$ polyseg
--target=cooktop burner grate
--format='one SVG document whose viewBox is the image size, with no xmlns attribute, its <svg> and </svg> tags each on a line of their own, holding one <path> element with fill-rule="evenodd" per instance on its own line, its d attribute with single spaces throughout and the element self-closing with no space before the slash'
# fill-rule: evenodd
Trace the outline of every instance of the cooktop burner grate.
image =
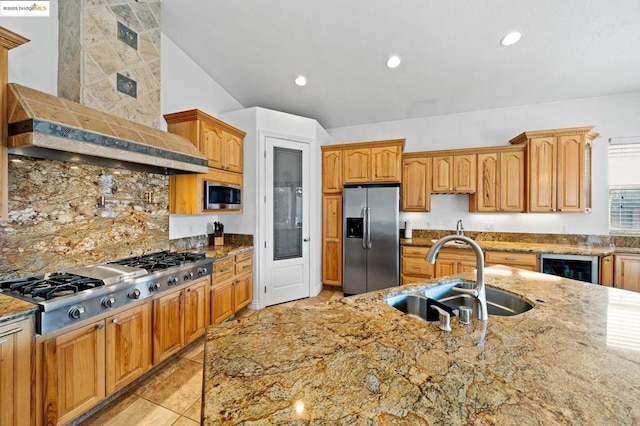
<svg viewBox="0 0 640 426">
<path fill-rule="evenodd" d="M 41 298 L 45 300 L 49 300 L 53 298 L 60 297 L 79 292 L 80 291 L 99 287 L 105 285 L 102 280 L 66 273 L 54 273 L 49 275 L 23 278 L 0 283 L 0 288 L 18 292 L 22 295 L 26 295 L 35 298 Z"/>
<path fill-rule="evenodd" d="M 203 259 L 206 257 L 204 253 L 179 253 L 168 251 L 161 252 L 128 258 L 109 263 L 126 266 L 143 268 L 150 272 L 158 271 L 172 267 L 181 265 Z"/>
</svg>

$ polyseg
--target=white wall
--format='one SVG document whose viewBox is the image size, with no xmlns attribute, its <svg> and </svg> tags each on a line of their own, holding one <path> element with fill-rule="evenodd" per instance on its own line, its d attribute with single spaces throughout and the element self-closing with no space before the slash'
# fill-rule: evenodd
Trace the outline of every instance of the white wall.
<svg viewBox="0 0 640 426">
<path fill-rule="evenodd" d="M 50 17 L 6 17 L 0 18 L 0 26 L 29 39 L 28 43 L 10 50 L 9 55 L 9 70 L 8 81 L 21 84 L 42 91 L 52 94 L 57 94 L 58 26 L 58 1 L 50 1 Z"/>
<path fill-rule="evenodd" d="M 385 139 L 406 138 L 405 152 L 488 146 L 508 145 L 510 139 L 524 131 L 595 125 L 595 130 L 602 136 L 594 141 L 593 164 L 593 210 L 591 214 L 563 213 L 559 214 L 481 214 L 468 212 L 468 195 L 436 195 L 432 197 L 430 213 L 400 213 L 401 226 L 409 218 L 416 229 L 454 229 L 457 219 L 463 219 L 466 229 L 476 231 L 491 230 L 506 232 L 555 233 L 608 235 L 607 148 L 609 137 L 640 136 L 640 91 L 615 96 L 469 112 L 449 115 L 328 129 L 335 143 L 341 143 Z"/>
</svg>

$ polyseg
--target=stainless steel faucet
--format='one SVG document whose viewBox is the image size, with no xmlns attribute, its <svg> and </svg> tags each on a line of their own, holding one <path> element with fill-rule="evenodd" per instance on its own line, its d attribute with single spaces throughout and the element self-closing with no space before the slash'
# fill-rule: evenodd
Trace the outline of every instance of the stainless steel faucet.
<svg viewBox="0 0 640 426">
<path fill-rule="evenodd" d="M 464 234 L 464 229 L 462 220 L 461 219 L 457 221 L 456 228 L 456 235 L 463 236 Z"/>
<path fill-rule="evenodd" d="M 426 255 L 425 260 L 433 265 L 441 248 L 448 242 L 456 240 L 467 243 L 475 252 L 477 265 L 476 286 L 474 289 L 467 289 L 453 286 L 452 290 L 458 292 L 468 294 L 474 297 L 478 300 L 479 307 L 477 315 L 478 319 L 482 321 L 488 321 L 488 317 L 485 286 L 484 279 L 484 261 L 482 249 L 475 241 L 470 238 L 460 235 L 446 236 L 435 242 Z M 459 222 L 461 226 L 461 219 Z"/>
</svg>

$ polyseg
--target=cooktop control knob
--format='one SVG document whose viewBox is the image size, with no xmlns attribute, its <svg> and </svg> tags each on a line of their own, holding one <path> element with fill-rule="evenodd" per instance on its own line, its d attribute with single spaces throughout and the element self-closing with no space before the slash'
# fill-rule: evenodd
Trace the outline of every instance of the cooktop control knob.
<svg viewBox="0 0 640 426">
<path fill-rule="evenodd" d="M 133 289 L 128 295 L 129 298 L 134 299 L 138 299 L 140 298 L 141 294 L 140 290 L 136 289 Z"/>
<path fill-rule="evenodd" d="M 116 301 L 114 297 L 106 297 L 102 299 L 101 304 L 104 308 L 112 308 Z"/>
<path fill-rule="evenodd" d="M 184 274 L 184 281 L 189 280 L 193 278 L 193 272 L 189 271 Z"/>
<path fill-rule="evenodd" d="M 85 308 L 82 306 L 78 306 L 80 307 L 75 307 L 69 310 L 69 317 L 73 319 L 79 319 L 84 312 L 85 312 Z"/>
<path fill-rule="evenodd" d="M 207 275 L 208 271 L 209 270 L 205 267 L 199 267 L 197 270 L 197 272 L 199 276 L 203 276 Z"/>
<path fill-rule="evenodd" d="M 170 286 L 174 286 L 178 284 L 178 280 L 177 277 L 170 277 L 168 280 L 168 285 Z"/>
<path fill-rule="evenodd" d="M 154 283 L 150 284 L 149 289 L 150 292 L 154 292 L 160 290 L 161 286 L 159 282 L 152 282 Z"/>
</svg>

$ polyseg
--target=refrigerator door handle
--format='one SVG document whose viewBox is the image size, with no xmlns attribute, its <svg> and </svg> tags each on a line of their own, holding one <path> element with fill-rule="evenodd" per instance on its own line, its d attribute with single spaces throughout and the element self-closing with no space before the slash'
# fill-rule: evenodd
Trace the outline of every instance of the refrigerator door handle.
<svg viewBox="0 0 640 426">
<path fill-rule="evenodd" d="M 366 242 L 367 234 L 367 217 L 366 212 L 367 208 L 363 207 L 361 211 L 361 215 L 363 224 L 363 226 L 362 245 L 363 249 L 367 249 L 367 240 Z"/>
<path fill-rule="evenodd" d="M 371 208 L 367 206 L 366 211 L 366 220 L 367 224 L 366 227 L 366 231 L 367 249 L 371 249 L 372 248 L 371 237 Z"/>
</svg>

